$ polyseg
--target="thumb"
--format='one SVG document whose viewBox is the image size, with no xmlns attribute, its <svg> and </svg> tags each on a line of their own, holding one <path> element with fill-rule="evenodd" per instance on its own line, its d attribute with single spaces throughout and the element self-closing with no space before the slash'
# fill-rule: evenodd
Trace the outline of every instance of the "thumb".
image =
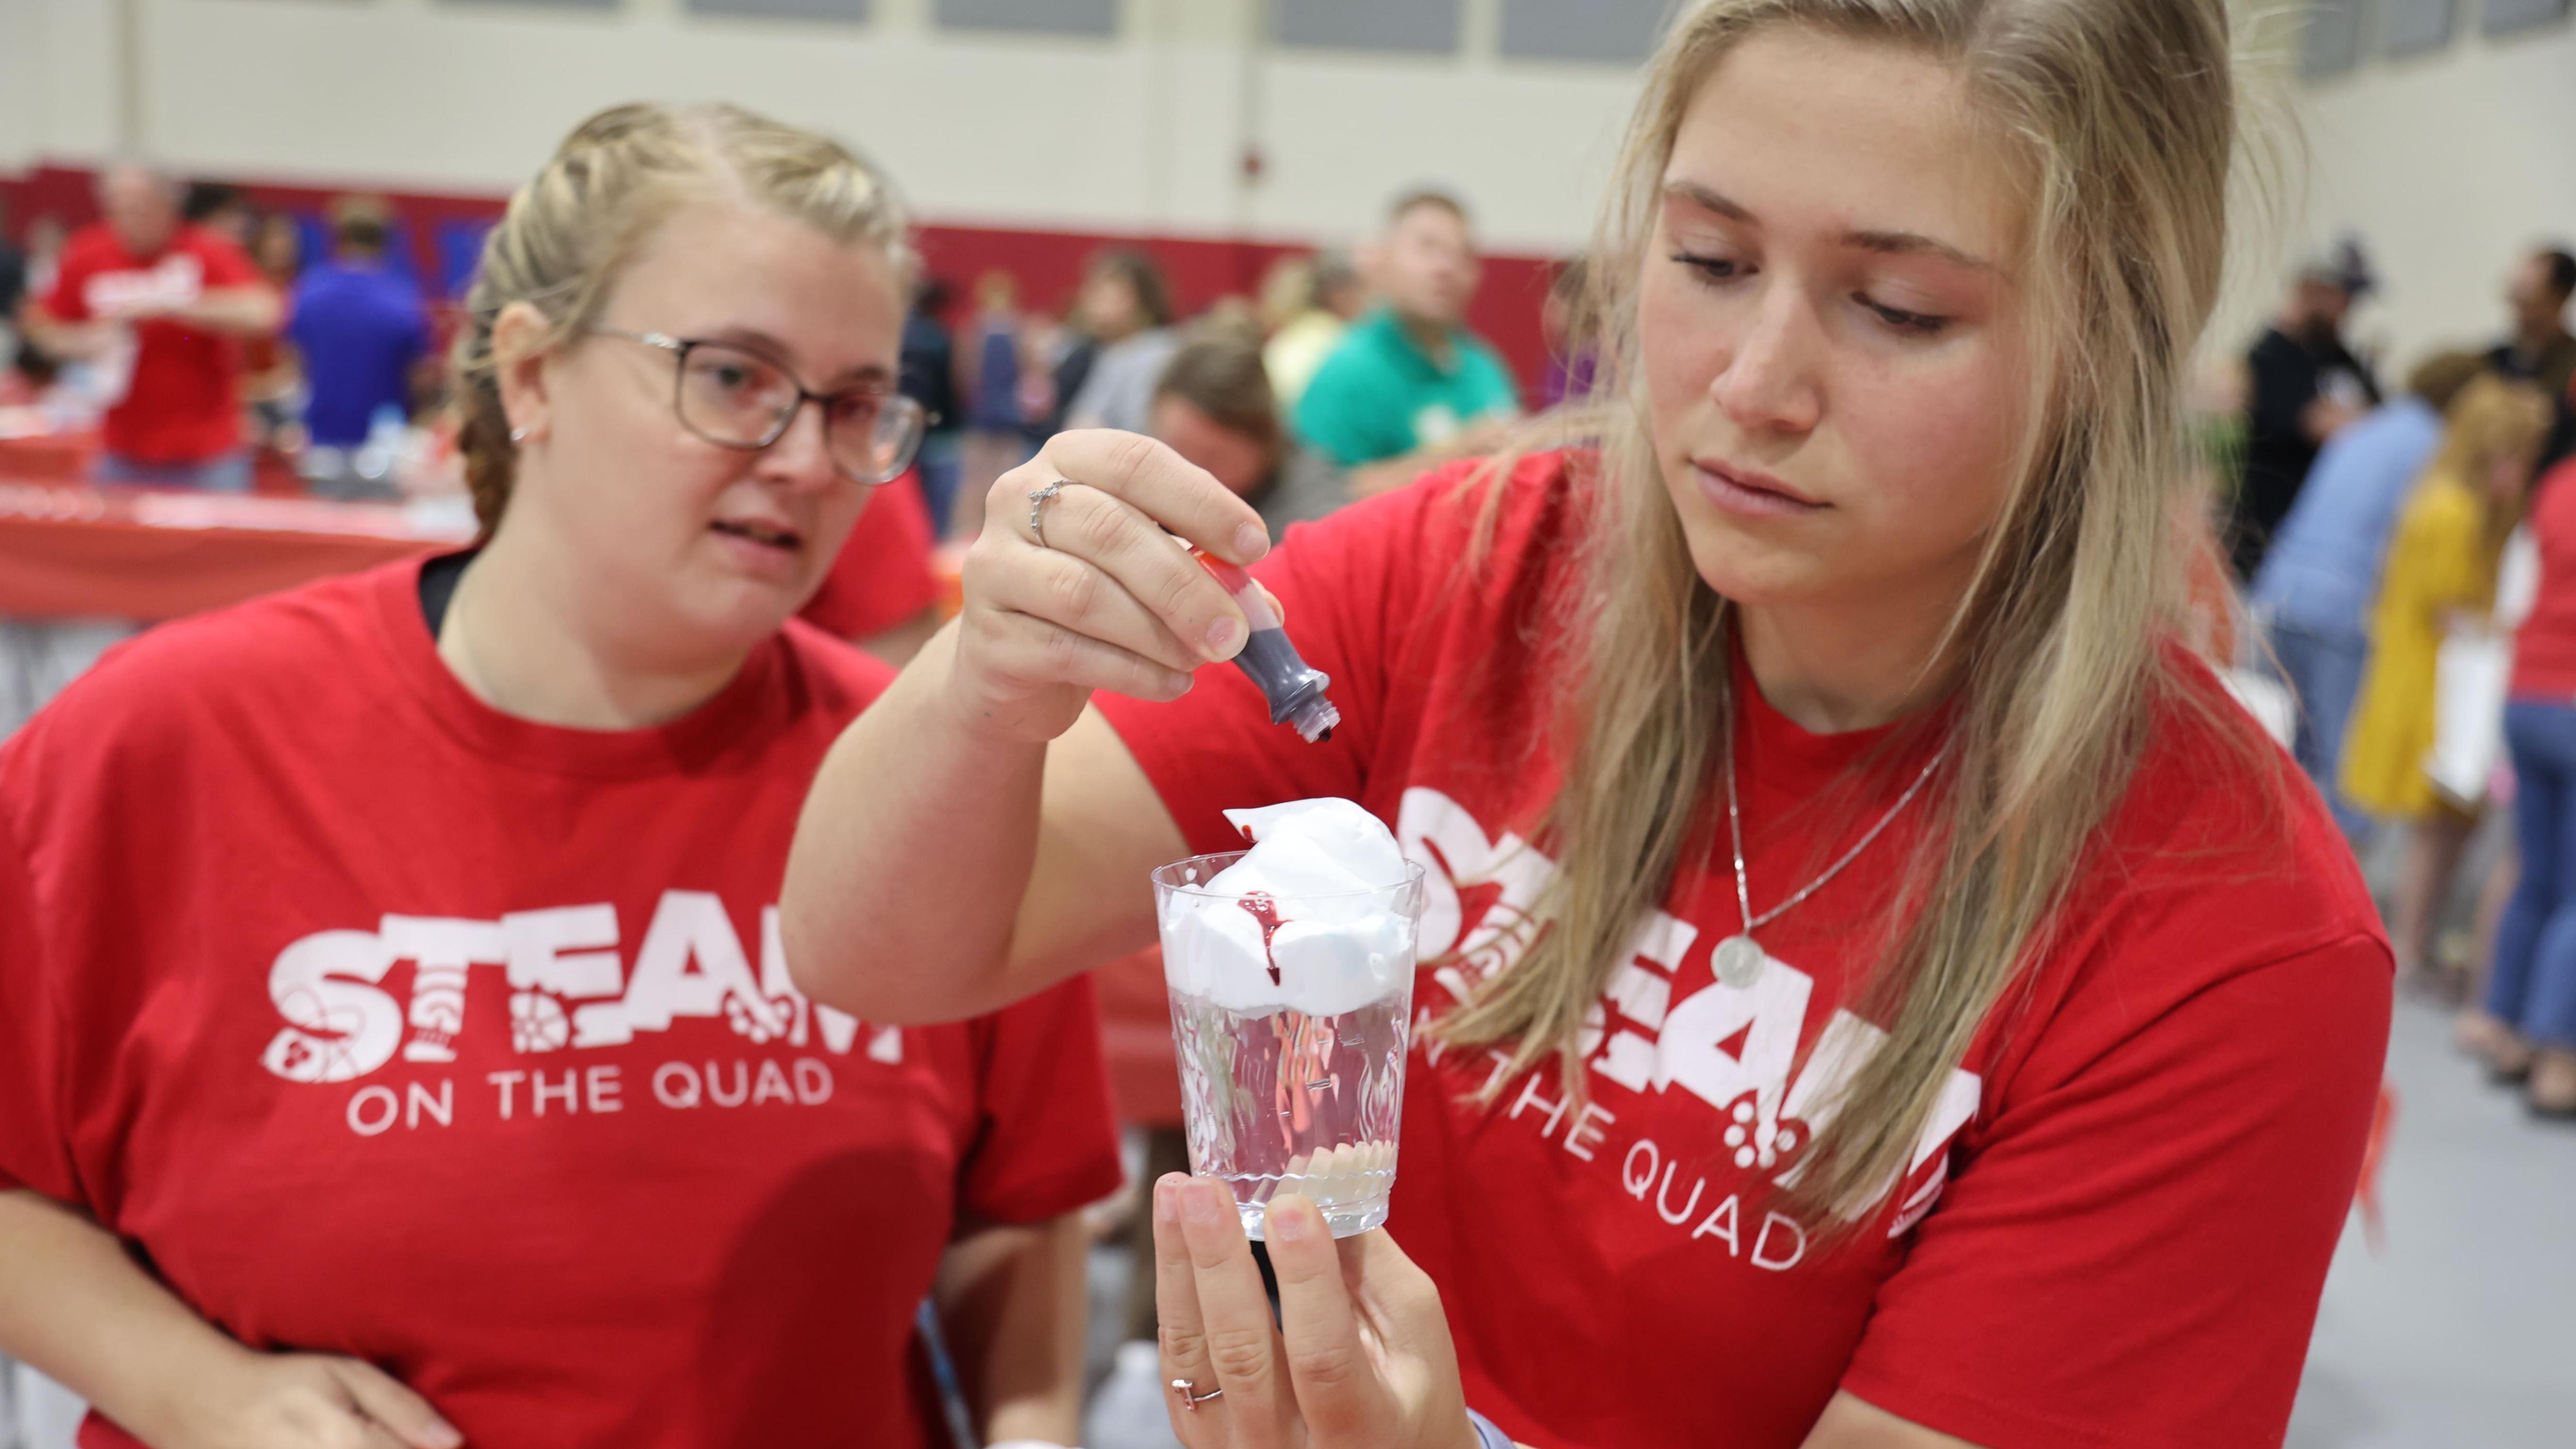
<svg viewBox="0 0 2576 1449">
<path fill-rule="evenodd" d="M 371 1364 L 346 1358 L 330 1360 L 329 1367 L 359 1408 L 369 1418 L 384 1427 L 414 1449 L 457 1449 L 464 1443 L 461 1433 L 437 1414 L 424 1398 Z"/>
</svg>

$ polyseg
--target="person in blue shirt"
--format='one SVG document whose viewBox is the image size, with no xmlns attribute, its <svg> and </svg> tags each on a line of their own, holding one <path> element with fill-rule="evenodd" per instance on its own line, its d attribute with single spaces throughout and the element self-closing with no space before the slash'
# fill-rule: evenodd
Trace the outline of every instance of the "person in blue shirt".
<svg viewBox="0 0 2576 1449">
<path fill-rule="evenodd" d="M 2440 441 L 2449 401 L 2486 366 L 2479 354 L 2453 351 L 2420 362 L 2408 379 L 2406 392 L 2337 432 L 2321 450 L 2292 508 L 2277 531 L 2247 594 L 2281 673 L 2300 705 L 2292 750 L 2351 839 L 2361 840 L 2369 820 L 2341 796 L 2336 780 L 2343 738 L 2368 655 L 2366 616 L 2375 597 L 2387 544 L 2404 499 Z"/>
<path fill-rule="evenodd" d="M 353 450 L 366 441 L 374 417 L 388 405 L 411 415 L 415 372 L 430 348 L 430 328 L 424 299 L 416 282 L 396 273 L 389 261 L 390 216 L 381 203 L 353 198 L 338 203 L 333 210 L 334 249 L 330 261 L 308 269 L 294 289 L 288 335 L 300 353 L 310 393 L 305 422 L 314 445 Z"/>
</svg>

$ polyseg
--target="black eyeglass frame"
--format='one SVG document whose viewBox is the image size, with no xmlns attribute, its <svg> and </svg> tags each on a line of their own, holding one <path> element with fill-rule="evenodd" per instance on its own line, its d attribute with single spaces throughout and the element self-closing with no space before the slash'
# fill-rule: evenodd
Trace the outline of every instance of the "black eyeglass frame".
<svg viewBox="0 0 2576 1449">
<path fill-rule="evenodd" d="M 864 487 L 879 487 L 901 476 L 915 459 L 927 428 L 927 415 L 919 403 L 887 383 L 828 394 L 810 391 L 786 364 L 737 342 L 720 339 L 679 337 L 659 332 L 640 332 L 595 325 L 587 330 L 593 334 L 633 341 L 670 353 L 674 362 L 672 404 L 674 417 L 693 435 L 717 446 L 754 453 L 775 445 L 791 429 L 808 404 L 822 405 L 828 451 L 832 401 L 854 394 L 872 394 L 897 416 L 908 419 L 906 439 L 893 465 L 880 476 L 864 477 L 852 473 L 834 453 L 833 468 L 845 481 Z M 702 347 L 719 347 L 751 356 L 776 369 L 798 396 L 793 406 L 782 412 L 761 441 L 747 442 L 713 436 L 691 420 L 683 403 L 689 354 Z"/>
</svg>

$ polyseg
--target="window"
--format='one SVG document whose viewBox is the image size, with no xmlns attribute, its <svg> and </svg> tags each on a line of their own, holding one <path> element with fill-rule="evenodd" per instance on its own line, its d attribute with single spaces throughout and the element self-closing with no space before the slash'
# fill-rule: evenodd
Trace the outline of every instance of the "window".
<svg viewBox="0 0 2576 1449">
<path fill-rule="evenodd" d="M 2348 74 L 2359 61 L 2362 0 L 2311 0 L 2304 19 L 2298 57 L 2298 72 L 2302 79 L 2315 80 Z"/>
<path fill-rule="evenodd" d="M 1673 8 L 1672 0 L 1504 0 L 1500 51 L 1505 57 L 1521 59 L 1636 64 L 1648 58 L 1662 35 Z"/>
<path fill-rule="evenodd" d="M 934 19 L 941 28 L 1045 35 L 1112 37 L 1117 32 L 1118 0 L 937 0 Z"/>
<path fill-rule="evenodd" d="M 1460 48 L 1461 0 L 1275 0 L 1273 11 L 1274 38 L 1283 45 L 1309 47 L 1402 52 L 1420 54 L 1454 54 Z"/>
</svg>

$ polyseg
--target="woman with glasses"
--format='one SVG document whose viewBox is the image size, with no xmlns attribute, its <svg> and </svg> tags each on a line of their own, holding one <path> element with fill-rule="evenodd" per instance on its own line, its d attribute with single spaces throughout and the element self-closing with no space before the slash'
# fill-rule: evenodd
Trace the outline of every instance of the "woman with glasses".
<svg viewBox="0 0 2576 1449">
<path fill-rule="evenodd" d="M 803 788 L 832 739 L 889 679 L 885 668 L 791 620 L 878 487 L 907 467 L 923 420 L 892 388 L 910 259 L 901 211 L 881 180 L 836 144 L 728 107 L 622 106 L 586 121 L 515 200 L 487 247 L 454 360 L 469 478 L 485 530 L 473 551 L 330 581 L 151 633 L 103 663 L 0 751 L 0 1344 L 93 1402 L 82 1443 L 96 1446 L 931 1444 L 941 1433 L 915 1341 L 916 1308 L 931 1299 L 984 1443 L 1070 1441 L 1079 1391 L 1081 1205 L 1115 1188 L 1119 1171 L 1090 997 L 1079 987 L 947 1026 L 878 1026 L 809 1003 L 791 984 L 774 903 Z"/>
</svg>

